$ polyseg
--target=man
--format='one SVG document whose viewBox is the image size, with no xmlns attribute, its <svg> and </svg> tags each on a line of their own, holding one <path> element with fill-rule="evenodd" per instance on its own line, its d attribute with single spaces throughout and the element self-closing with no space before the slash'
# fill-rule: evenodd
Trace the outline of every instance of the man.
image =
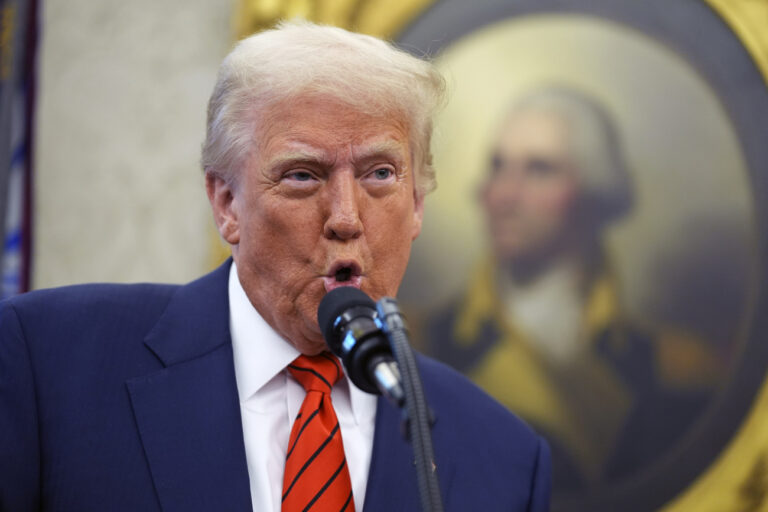
<svg viewBox="0 0 768 512">
<path fill-rule="evenodd" d="M 337 360 L 328 355 L 315 317 L 319 302 L 330 289 L 356 285 L 374 298 L 395 295 L 421 224 L 424 196 L 434 185 L 430 162 L 431 115 L 441 101 L 442 80 L 432 67 L 374 38 L 297 22 L 243 40 L 224 61 L 209 106 L 207 138 L 203 150 L 206 187 L 220 235 L 231 245 L 233 261 L 188 286 L 92 285 L 37 292 L 3 303 L 0 315 L 0 505 L 3 510 L 418 510 L 419 502 L 410 446 L 400 436 L 400 414 L 387 403 L 359 390 L 337 371 Z M 445 510 L 547 510 L 549 482 L 547 445 L 519 421 L 451 370 L 421 358 L 422 379 L 436 422 L 432 430 Z M 296 459 L 319 421 L 327 427 L 325 440 Z M 314 461 L 327 458 L 338 455 L 329 474 Z"/>
<path fill-rule="evenodd" d="M 626 476 L 644 466 L 671 446 L 702 410 L 716 382 L 718 362 L 700 341 L 671 331 L 643 328 L 628 318 L 620 304 L 618 286 L 602 247 L 607 227 L 626 216 L 632 205 L 632 190 L 617 131 L 605 108 L 579 91 L 559 86 L 534 90 L 516 102 L 506 114 L 493 143 L 488 175 L 481 197 L 488 227 L 492 256 L 483 261 L 464 296 L 432 320 L 428 335 L 431 353 L 466 373 L 478 384 L 547 435 L 552 447 L 555 490 L 570 490 Z"/>
</svg>

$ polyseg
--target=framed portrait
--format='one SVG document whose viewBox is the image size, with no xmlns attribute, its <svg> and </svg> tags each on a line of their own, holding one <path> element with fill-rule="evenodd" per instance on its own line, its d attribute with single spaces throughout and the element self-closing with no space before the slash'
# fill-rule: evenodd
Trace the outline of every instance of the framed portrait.
<svg viewBox="0 0 768 512">
<path fill-rule="evenodd" d="M 546 435 L 552 448 L 554 469 L 553 510 L 655 510 L 674 503 L 708 471 L 743 426 L 762 386 L 768 357 L 765 341 L 765 226 L 768 162 L 768 89 L 758 63 L 713 5 L 700 1 L 482 1 L 471 4 L 447 0 L 433 3 L 397 39 L 408 50 L 433 56 L 447 78 L 451 99 L 437 120 L 433 151 L 440 189 L 427 199 L 425 222 L 399 296 L 408 307 L 423 350 L 457 367 Z M 760 456 L 741 461 L 751 466 L 729 506 L 739 510 L 755 497 L 745 490 L 759 480 Z"/>
<path fill-rule="evenodd" d="M 304 2 L 243 0 L 238 25 L 241 34 L 296 15 L 394 39 L 404 50 L 433 58 L 446 77 L 450 100 L 436 119 L 433 150 L 439 188 L 427 197 L 424 224 L 399 294 L 418 348 L 458 368 L 541 432 L 551 443 L 554 468 L 553 511 L 672 511 L 768 510 L 768 319 L 766 315 L 768 188 L 768 5 L 764 0 L 434 0 Z"/>
</svg>

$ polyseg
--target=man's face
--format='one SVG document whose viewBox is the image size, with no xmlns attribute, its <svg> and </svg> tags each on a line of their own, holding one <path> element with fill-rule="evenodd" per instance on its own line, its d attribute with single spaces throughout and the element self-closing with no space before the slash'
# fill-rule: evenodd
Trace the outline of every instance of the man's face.
<svg viewBox="0 0 768 512">
<path fill-rule="evenodd" d="M 483 190 L 482 199 L 488 220 L 492 242 L 497 259 L 510 262 L 535 260 L 562 249 L 572 237 L 573 216 L 578 193 L 577 173 L 570 152 L 568 127 L 558 116 L 540 112 L 522 112 L 513 115 L 505 124 L 494 147 L 489 178 Z"/>
<path fill-rule="evenodd" d="M 406 268 L 412 242 L 420 232 L 424 202 L 415 195 L 412 152 L 408 124 L 390 115 L 374 116 L 360 113 L 337 101 L 314 97 L 276 104 L 261 115 L 254 156 L 232 184 L 209 175 L 206 184 L 220 232 L 231 245 L 241 283 L 251 302 L 270 325 L 304 354 L 317 354 L 325 347 L 316 319 L 319 302 L 330 289 L 345 285 L 358 287 L 375 299 L 385 296 L 395 296 Z"/>
</svg>

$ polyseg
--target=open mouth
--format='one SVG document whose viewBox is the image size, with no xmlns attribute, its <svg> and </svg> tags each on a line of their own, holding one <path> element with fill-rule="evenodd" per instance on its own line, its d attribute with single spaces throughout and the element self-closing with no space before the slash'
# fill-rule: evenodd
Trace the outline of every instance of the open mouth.
<svg viewBox="0 0 768 512">
<path fill-rule="evenodd" d="M 361 268 L 355 261 L 342 261 L 334 264 L 324 278 L 326 292 L 341 286 L 353 286 L 359 288 L 361 279 Z"/>
<path fill-rule="evenodd" d="M 348 267 L 342 267 L 336 271 L 335 276 L 336 281 L 341 282 L 345 282 L 350 280 L 352 276 L 352 268 Z"/>
</svg>

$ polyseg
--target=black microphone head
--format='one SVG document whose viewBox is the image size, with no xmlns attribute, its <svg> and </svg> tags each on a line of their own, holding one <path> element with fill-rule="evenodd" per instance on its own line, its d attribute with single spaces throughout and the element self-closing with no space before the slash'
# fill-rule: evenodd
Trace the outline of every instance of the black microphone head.
<svg viewBox="0 0 768 512">
<path fill-rule="evenodd" d="M 334 328 L 335 320 L 347 310 L 353 307 L 358 306 L 369 307 L 375 311 L 375 303 L 366 293 L 354 287 L 348 286 L 344 286 L 332 290 L 326 294 L 319 304 L 318 313 L 318 323 L 325 339 L 329 346 L 333 346 L 340 342 L 337 338 L 338 334 Z"/>
</svg>

